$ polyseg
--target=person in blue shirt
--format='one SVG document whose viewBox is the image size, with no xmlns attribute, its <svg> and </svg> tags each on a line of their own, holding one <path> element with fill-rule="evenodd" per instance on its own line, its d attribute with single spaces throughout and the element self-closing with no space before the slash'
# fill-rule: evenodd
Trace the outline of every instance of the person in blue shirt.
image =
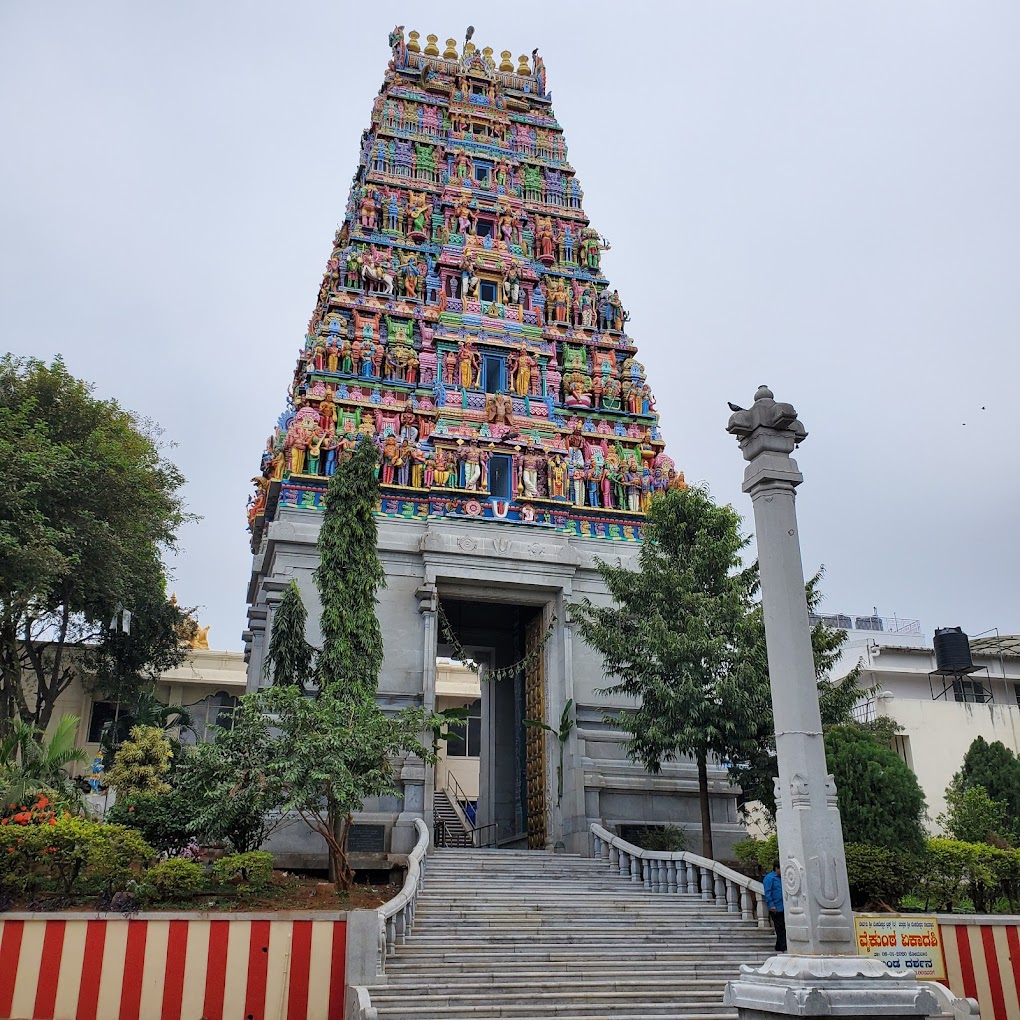
<svg viewBox="0 0 1020 1020">
<path fill-rule="evenodd" d="M 771 872 L 765 876 L 763 884 L 765 901 L 776 935 L 775 951 L 783 953 L 787 952 L 787 942 L 780 863 L 776 861 Z"/>
</svg>

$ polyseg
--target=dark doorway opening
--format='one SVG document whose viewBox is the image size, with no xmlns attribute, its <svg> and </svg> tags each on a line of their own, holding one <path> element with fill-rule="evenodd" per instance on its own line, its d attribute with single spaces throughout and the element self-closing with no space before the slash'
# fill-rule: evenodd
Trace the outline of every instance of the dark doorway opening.
<svg viewBox="0 0 1020 1020">
<path fill-rule="evenodd" d="M 438 661 L 467 660 L 479 665 L 480 691 L 477 798 L 473 806 L 476 844 L 545 847 L 547 826 L 546 807 L 547 764 L 542 730 L 524 725 L 527 719 L 545 719 L 545 675 L 541 641 L 544 615 L 541 606 L 440 598 L 453 640 L 441 632 L 436 656 Z M 437 701 L 442 695 L 437 684 Z"/>
</svg>

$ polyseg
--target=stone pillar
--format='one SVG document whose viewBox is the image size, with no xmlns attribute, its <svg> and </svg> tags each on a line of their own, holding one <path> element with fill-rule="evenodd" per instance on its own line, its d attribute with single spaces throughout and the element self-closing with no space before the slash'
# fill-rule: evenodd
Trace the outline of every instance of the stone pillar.
<svg viewBox="0 0 1020 1020">
<path fill-rule="evenodd" d="M 435 584 L 423 584 L 416 593 L 419 600 L 418 608 L 424 623 L 422 688 L 424 709 L 428 712 L 436 712 L 436 660 L 438 640 L 438 596 Z M 433 806 L 435 787 L 435 766 L 426 767 L 424 789 L 423 819 L 431 831 L 433 816 Z"/>
<path fill-rule="evenodd" d="M 750 409 L 735 409 L 726 429 L 737 438 L 747 465 L 742 486 L 753 502 L 779 773 L 776 783 L 777 823 L 787 925 L 788 953 L 768 959 L 760 968 L 741 967 L 741 978 L 726 985 L 725 1003 L 737 1007 L 741 1020 L 754 1020 L 775 1015 L 810 1017 L 826 1015 L 867 1016 L 940 1015 L 946 1008 L 947 993 L 938 985 L 895 973 L 878 960 L 857 957 L 841 826 L 834 781 L 826 769 L 795 506 L 795 488 L 804 479 L 790 454 L 808 436 L 792 405 L 775 401 L 769 388 L 761 386 Z"/>
</svg>

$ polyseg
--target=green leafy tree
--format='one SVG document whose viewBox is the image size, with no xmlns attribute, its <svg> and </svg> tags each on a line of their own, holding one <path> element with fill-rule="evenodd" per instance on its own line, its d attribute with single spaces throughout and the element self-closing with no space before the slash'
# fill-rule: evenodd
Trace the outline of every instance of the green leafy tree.
<svg viewBox="0 0 1020 1020">
<path fill-rule="evenodd" d="M 327 490 L 318 545 L 320 564 L 313 575 L 320 593 L 322 647 L 316 659 L 316 672 L 320 688 L 352 696 L 375 697 L 383 655 L 382 633 L 376 613 L 377 592 L 385 583 L 384 573 L 378 557 L 376 511 L 378 501 L 377 452 L 371 441 L 358 442 L 350 459 L 332 476 Z"/>
<path fill-rule="evenodd" d="M 628 735 L 625 744 L 628 755 L 654 774 L 664 762 L 690 755 L 697 764 L 701 812 L 702 853 L 711 859 L 713 850 L 707 765 L 711 758 L 743 760 L 751 751 L 747 736 L 756 733 L 756 721 L 768 712 L 768 687 L 763 681 L 762 650 L 754 645 L 748 620 L 756 583 L 755 571 L 741 568 L 741 553 L 749 539 L 740 533 L 741 518 L 731 506 L 718 507 L 705 490 L 695 487 L 668 492 L 652 501 L 637 572 L 599 562 L 598 568 L 616 605 L 597 606 L 585 598 L 577 608 L 576 618 L 582 636 L 603 658 L 606 677 L 615 678 L 605 691 L 639 698 L 636 710 L 606 717 Z"/>
<path fill-rule="evenodd" d="M 274 615 L 266 661 L 270 676 L 275 685 L 294 684 L 300 687 L 307 681 L 311 680 L 314 649 L 306 640 L 305 633 L 307 614 L 296 581 L 292 580 L 285 590 Z"/>
<path fill-rule="evenodd" d="M 924 796 L 913 772 L 889 746 L 865 727 L 853 725 L 832 726 L 825 734 L 826 762 L 836 786 L 845 842 L 869 844 L 920 854 L 925 844 L 924 820 L 926 809 Z"/>
<path fill-rule="evenodd" d="M 282 810 L 297 812 L 301 819 L 326 841 L 330 863 L 330 874 L 338 893 L 350 889 L 354 878 L 347 849 L 353 814 L 361 808 L 366 798 L 398 794 L 392 759 L 401 752 L 416 755 L 431 765 L 437 760 L 431 745 L 431 722 L 422 710 L 409 709 L 388 717 L 368 699 L 344 697 L 328 689 L 311 699 L 289 685 L 274 687 L 241 700 L 255 699 L 260 710 L 271 717 L 276 739 L 268 765 L 273 783 L 279 782 L 286 792 Z"/>
<path fill-rule="evenodd" d="M 10 733 L 15 718 L 42 731 L 48 727 L 58 698 L 75 682 L 99 671 L 121 679 L 148 663 L 162 667 L 181 653 L 177 631 L 164 625 L 172 614 L 163 612 L 165 585 L 161 553 L 175 547 L 178 529 L 188 518 L 179 495 L 185 479 L 167 457 L 159 428 L 130 414 L 114 401 L 96 399 L 89 385 L 71 376 L 59 358 L 51 364 L 7 355 L 0 362 L 0 543 L 0 737 Z M 140 617 L 129 651 L 108 626 L 115 618 L 122 624 L 124 608 Z M 149 622 L 154 606 L 161 611 Z"/>
<path fill-rule="evenodd" d="M 330 876 L 338 892 L 349 889 L 354 880 L 347 849 L 352 818 L 367 798 L 397 793 L 393 759 L 402 752 L 417 756 L 429 763 L 435 763 L 434 733 L 450 721 L 417 709 L 388 716 L 374 702 L 383 654 L 382 634 L 376 614 L 376 593 L 385 580 L 377 550 L 376 508 L 378 499 L 377 453 L 372 442 L 362 441 L 329 481 L 319 539 L 320 564 L 313 575 L 320 593 L 322 648 L 314 659 L 318 691 L 309 697 L 290 680 L 302 678 L 304 659 L 295 639 L 305 628 L 296 626 L 295 605 L 283 619 L 278 611 L 270 641 L 277 651 L 272 664 L 286 682 L 242 700 L 242 719 L 251 714 L 251 726 L 244 731 L 249 754 L 265 754 L 264 782 L 269 790 L 283 790 L 281 811 L 293 811 L 327 843 Z"/>
<path fill-rule="evenodd" d="M 166 794 L 171 788 L 165 777 L 170 772 L 173 755 L 170 743 L 161 728 L 154 726 L 133 726 L 128 738 L 116 753 L 113 766 L 107 773 L 107 782 L 116 790 L 118 797 L 129 797 L 141 794 Z"/>
<path fill-rule="evenodd" d="M 287 796 L 285 778 L 273 762 L 282 751 L 275 740 L 262 705 L 243 697 L 233 716 L 233 728 L 217 730 L 214 740 L 198 744 L 182 756 L 174 776 L 175 794 L 187 807 L 191 831 L 207 839 L 227 841 L 236 852 L 243 853 L 257 850 L 286 819 L 280 810 Z"/>
<path fill-rule="evenodd" d="M 33 727 L 18 719 L 14 720 L 9 735 L 0 742 L 0 804 L 25 804 L 42 794 L 62 807 L 77 808 L 80 804 L 80 791 L 67 770 L 73 765 L 84 765 L 87 761 L 87 754 L 75 744 L 80 720 L 77 716 L 65 715 L 60 719 L 48 739 Z"/>
<path fill-rule="evenodd" d="M 965 756 L 960 770 L 953 778 L 951 789 L 961 792 L 977 787 L 983 788 L 990 799 L 1003 805 L 1008 823 L 1005 833 L 1016 839 L 1020 834 L 1020 761 L 1014 753 L 1000 741 L 989 743 L 980 735 L 972 743 Z"/>
<path fill-rule="evenodd" d="M 1012 827 L 1008 821 L 1006 805 L 1000 801 L 993 800 L 983 786 L 970 786 L 962 789 L 951 784 L 946 791 L 947 810 L 938 816 L 937 822 L 955 841 L 997 843 L 1010 834 Z"/>
</svg>

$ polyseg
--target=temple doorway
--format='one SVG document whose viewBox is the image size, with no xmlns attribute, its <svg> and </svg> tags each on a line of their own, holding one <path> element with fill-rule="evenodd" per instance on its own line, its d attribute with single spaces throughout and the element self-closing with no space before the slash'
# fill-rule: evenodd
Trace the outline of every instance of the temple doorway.
<svg viewBox="0 0 1020 1020">
<path fill-rule="evenodd" d="M 461 708 L 466 716 L 462 724 L 451 728 L 440 748 L 441 759 L 436 767 L 435 788 L 439 800 L 443 791 L 469 829 L 474 845 L 545 848 L 547 839 L 547 766 L 544 730 L 525 724 L 528 720 L 545 720 L 546 686 L 543 647 L 545 628 L 543 606 L 440 598 L 444 624 L 439 635 L 436 669 L 436 709 Z"/>
</svg>

